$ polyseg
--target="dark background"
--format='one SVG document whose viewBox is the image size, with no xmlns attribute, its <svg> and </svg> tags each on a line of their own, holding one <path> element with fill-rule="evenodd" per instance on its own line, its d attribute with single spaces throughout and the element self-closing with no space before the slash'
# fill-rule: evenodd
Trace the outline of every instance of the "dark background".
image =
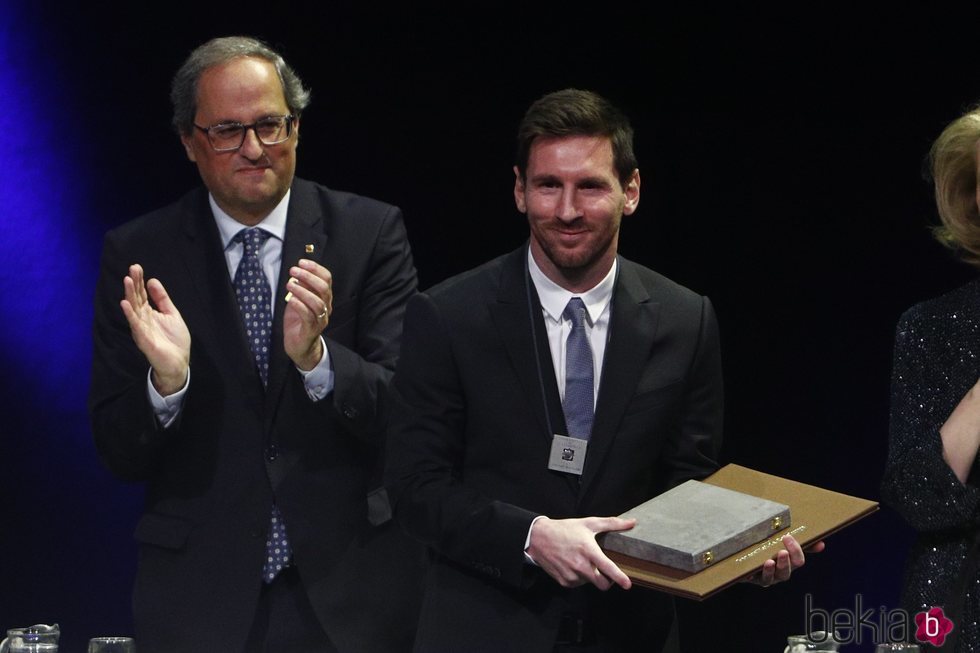
<svg viewBox="0 0 980 653">
<path fill-rule="evenodd" d="M 597 90 L 625 109 L 634 122 L 643 181 L 640 210 L 624 222 L 621 252 L 712 298 L 721 320 L 727 390 L 725 460 L 875 500 L 885 457 L 891 348 L 895 321 L 907 306 L 958 285 L 975 274 L 931 241 L 927 227 L 935 222 L 930 186 L 922 178 L 922 159 L 940 129 L 980 96 L 976 48 L 977 15 L 914 5 L 903 13 L 800 5 L 795 10 L 738 12 L 690 4 L 684 11 L 600 2 L 586 7 L 491 4 L 449 8 L 376 4 L 115 5 L 79 6 L 7 3 L 0 5 L 0 376 L 2 471 L 0 475 L 0 628 L 58 621 L 63 626 L 63 651 L 81 651 L 88 636 L 130 633 L 129 598 L 136 557 L 132 534 L 142 490 L 111 479 L 94 454 L 85 408 L 90 354 L 91 301 L 103 231 L 177 197 L 199 180 L 169 128 L 169 79 L 191 49 L 212 36 L 245 32 L 263 38 L 281 50 L 313 90 L 313 103 L 303 117 L 298 175 L 402 206 L 423 288 L 516 246 L 526 238 L 526 225 L 512 205 L 513 134 L 526 106 L 543 93 L 572 85 Z M 866 607 L 897 608 L 902 564 L 911 536 L 898 517 L 886 509 L 834 537 L 788 584 L 766 590 L 741 585 L 703 603 L 679 601 L 685 650 L 781 650 L 786 636 L 804 630 L 804 594 L 823 609 L 851 608 L 859 593 Z M 867 630 L 861 644 L 844 650 L 872 650 Z"/>
</svg>

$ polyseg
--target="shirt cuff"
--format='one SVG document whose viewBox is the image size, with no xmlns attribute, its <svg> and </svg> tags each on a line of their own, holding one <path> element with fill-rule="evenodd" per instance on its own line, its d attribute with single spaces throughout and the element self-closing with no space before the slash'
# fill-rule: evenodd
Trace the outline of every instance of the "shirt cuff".
<svg viewBox="0 0 980 653">
<path fill-rule="evenodd" d="M 332 368 L 330 355 L 324 340 L 321 334 L 322 357 L 320 361 L 312 370 L 306 371 L 296 368 L 303 377 L 306 392 L 312 401 L 319 401 L 323 399 L 334 389 L 335 373 Z"/>
<path fill-rule="evenodd" d="M 533 519 L 529 527 L 527 536 L 525 541 L 524 548 L 524 552 L 525 562 L 536 566 L 538 565 L 528 553 L 528 550 L 530 546 L 531 532 L 535 523 L 539 520 L 545 517 L 545 515 L 539 515 Z"/>
<path fill-rule="evenodd" d="M 152 368 L 148 371 L 147 378 L 148 394 L 154 414 L 159 424 L 164 428 L 170 427 L 179 415 L 182 408 L 184 397 L 189 386 L 190 368 L 188 368 L 187 377 L 183 386 L 175 393 L 164 397 L 157 391 L 152 382 Z"/>
</svg>

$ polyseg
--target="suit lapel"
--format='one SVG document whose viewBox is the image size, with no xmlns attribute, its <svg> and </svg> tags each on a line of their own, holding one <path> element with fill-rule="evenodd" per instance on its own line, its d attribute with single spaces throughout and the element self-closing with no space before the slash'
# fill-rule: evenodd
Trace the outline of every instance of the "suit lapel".
<svg viewBox="0 0 980 653">
<path fill-rule="evenodd" d="M 189 197 L 187 206 L 183 213 L 184 246 L 182 254 L 200 304 L 198 310 L 178 306 L 179 310 L 185 311 L 185 320 L 195 323 L 192 333 L 202 334 L 207 331 L 216 344 L 216 350 L 222 352 L 223 364 L 231 366 L 236 376 L 243 380 L 243 387 L 249 392 L 255 392 L 256 401 L 261 397 L 261 383 L 252 357 L 223 251 L 221 240 L 207 198 L 207 192 L 203 189 Z"/>
<path fill-rule="evenodd" d="M 583 496 L 595 479 L 603 461 L 614 441 L 625 409 L 633 395 L 640 377 L 648 363 L 650 350 L 658 328 L 660 304 L 653 301 L 635 273 L 631 263 L 619 258 L 619 273 L 611 307 L 610 330 L 605 353 L 593 428 L 581 488 Z"/>
<path fill-rule="evenodd" d="M 285 297 L 290 268 L 301 258 L 314 260 L 322 264 L 327 238 L 322 222 L 326 219 L 322 206 L 316 199 L 310 188 L 296 179 L 291 190 L 279 277 L 273 298 L 275 306 L 272 333 L 269 380 L 266 394 L 267 402 L 270 408 L 275 406 L 289 371 L 295 373 L 293 363 L 285 353 L 283 341 L 283 317 L 286 306 Z M 268 410 L 267 419 L 273 419 L 274 410 Z M 306 252 L 307 245 L 313 245 L 313 253 Z"/>
<path fill-rule="evenodd" d="M 524 396 L 528 398 L 531 411 L 535 417 L 535 428 L 538 437 L 543 437 L 550 443 L 554 432 L 565 432 L 565 425 L 540 304 L 534 286 L 525 278 L 527 247 L 521 247 L 506 258 L 502 269 L 500 286 L 497 298 L 488 305 L 498 336 L 502 341 L 519 382 Z M 532 327 L 530 319 L 534 320 L 533 331 L 537 341 L 537 347 L 532 339 Z M 528 297 L 530 293 L 531 310 L 528 309 Z M 548 414 L 544 413 L 547 405 Z"/>
<path fill-rule="evenodd" d="M 534 416 L 533 427 L 537 434 L 524 434 L 529 440 L 529 446 L 534 447 L 532 438 L 542 437 L 549 448 L 554 434 L 567 432 L 540 302 L 533 285 L 526 276 L 526 245 L 508 256 L 504 263 L 498 297 L 488 306 L 499 337 L 503 343 L 524 396 L 528 398 L 528 409 Z M 573 499 L 578 491 L 578 477 L 560 472 L 547 472 L 563 476 Z M 546 471 L 547 460 L 542 460 L 542 471 Z"/>
</svg>

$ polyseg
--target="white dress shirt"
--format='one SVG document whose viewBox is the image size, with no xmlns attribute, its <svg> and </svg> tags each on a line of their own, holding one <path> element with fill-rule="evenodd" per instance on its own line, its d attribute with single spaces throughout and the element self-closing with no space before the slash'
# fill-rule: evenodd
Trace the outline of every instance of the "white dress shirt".
<svg viewBox="0 0 980 653">
<path fill-rule="evenodd" d="M 530 277 L 540 300 L 560 397 L 564 401 L 565 383 L 565 350 L 568 336 L 572 327 L 571 321 L 563 318 L 565 308 L 572 297 L 580 297 L 585 306 L 588 317 L 586 327 L 593 354 L 594 370 L 594 401 L 597 401 L 604 354 L 608 339 L 612 297 L 619 260 L 615 259 L 607 275 L 594 287 L 583 293 L 574 293 L 561 287 L 544 274 L 534 260 L 529 247 L 527 257 Z M 545 515 L 540 515 L 532 521 L 524 545 L 525 559 L 528 563 L 536 564 L 527 551 L 530 545 L 531 532 L 535 523 Z"/>
<path fill-rule="evenodd" d="M 266 218 L 256 225 L 271 235 L 264 242 L 259 253 L 260 260 L 271 289 L 275 290 L 282 263 L 282 252 L 290 191 L 285 196 Z M 209 202 L 221 239 L 230 279 L 234 279 L 235 273 L 244 255 L 244 244 L 235 243 L 233 239 L 244 227 L 220 208 L 210 193 Z M 303 377 L 307 393 L 313 401 L 319 401 L 332 391 L 334 384 L 334 372 L 332 368 L 329 354 L 321 335 L 322 355 L 320 362 L 310 371 L 298 370 Z M 165 397 L 161 396 L 151 382 L 152 368 L 148 374 L 148 393 L 155 414 L 160 424 L 165 427 L 170 426 L 180 413 L 185 395 L 190 382 L 190 371 L 183 387 L 175 393 Z M 275 310 L 275 298 L 273 298 L 270 314 Z"/>
<path fill-rule="evenodd" d="M 527 257 L 530 276 L 540 301 L 560 396 L 563 401 L 565 389 L 565 349 L 572 322 L 561 317 L 571 297 L 580 297 L 587 311 L 588 318 L 586 327 L 594 358 L 594 401 L 597 400 L 605 348 L 608 340 L 611 302 L 619 260 L 614 261 L 607 275 L 594 287 L 583 293 L 574 293 L 561 287 L 546 276 L 537 265 L 529 249 Z"/>
</svg>

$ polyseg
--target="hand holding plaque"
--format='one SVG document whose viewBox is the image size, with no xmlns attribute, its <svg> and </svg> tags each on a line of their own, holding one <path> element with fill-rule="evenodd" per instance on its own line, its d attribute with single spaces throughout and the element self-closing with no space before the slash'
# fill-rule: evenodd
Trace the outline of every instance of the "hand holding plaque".
<svg viewBox="0 0 980 653">
<path fill-rule="evenodd" d="M 628 530 L 635 525 L 635 520 L 612 517 L 594 517 L 554 520 L 544 517 L 533 522 L 530 535 L 530 545 L 527 551 L 529 557 L 563 587 L 576 587 L 590 582 L 603 591 L 615 584 L 629 590 L 631 584 L 629 577 L 603 553 L 596 540 L 596 535 L 604 532 Z"/>
</svg>

